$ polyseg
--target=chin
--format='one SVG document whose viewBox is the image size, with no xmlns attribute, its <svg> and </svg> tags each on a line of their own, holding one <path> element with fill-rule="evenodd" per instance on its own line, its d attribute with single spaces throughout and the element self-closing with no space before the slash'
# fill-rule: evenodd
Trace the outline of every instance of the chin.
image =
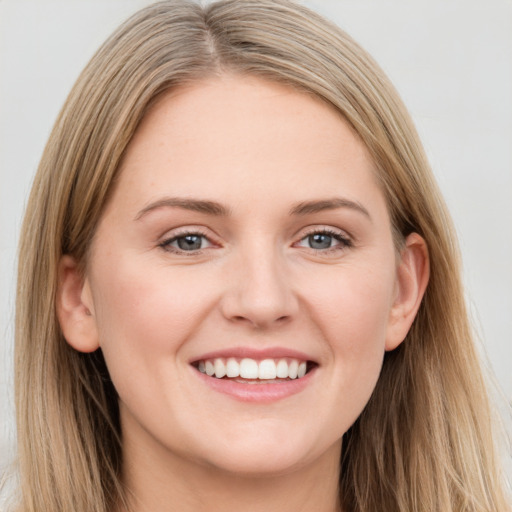
<svg viewBox="0 0 512 512">
<path fill-rule="evenodd" d="M 251 437 L 244 439 L 240 437 L 226 441 L 224 446 L 216 445 L 217 449 L 212 449 L 212 445 L 204 457 L 209 465 L 224 471 L 247 477 L 269 477 L 289 474 L 303 468 L 321 458 L 328 452 L 336 451 L 338 461 L 341 450 L 341 440 L 332 445 L 322 446 L 317 443 L 313 443 L 314 437 L 310 435 L 306 436 L 298 433 L 295 436 L 288 431 L 273 435 L 267 429 L 265 437 L 260 434 L 257 438 Z"/>
<path fill-rule="evenodd" d="M 257 454 L 251 453 L 229 455 L 221 458 L 213 457 L 209 460 L 209 465 L 214 467 L 223 472 L 235 474 L 239 477 L 256 478 L 266 478 L 284 475 L 292 473 L 307 465 L 308 460 L 302 460 L 300 456 L 293 454 L 273 453 L 261 452 Z"/>
</svg>

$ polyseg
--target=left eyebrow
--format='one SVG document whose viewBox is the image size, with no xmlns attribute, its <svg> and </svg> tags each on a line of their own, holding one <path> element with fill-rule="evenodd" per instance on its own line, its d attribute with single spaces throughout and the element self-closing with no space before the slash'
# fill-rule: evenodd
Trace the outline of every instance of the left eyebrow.
<svg viewBox="0 0 512 512">
<path fill-rule="evenodd" d="M 342 208 L 347 208 L 353 210 L 362 214 L 370 220 L 372 220 L 368 210 L 361 204 L 359 202 L 339 197 L 334 198 L 301 202 L 295 205 L 290 211 L 290 215 L 296 215 L 300 216 L 317 213 L 328 210 L 332 210 Z"/>
<path fill-rule="evenodd" d="M 191 198 L 167 197 L 156 201 L 143 208 L 136 216 L 134 220 L 139 220 L 150 212 L 156 210 L 164 208 L 178 208 L 216 216 L 230 216 L 230 210 L 218 202 L 213 201 Z"/>
</svg>

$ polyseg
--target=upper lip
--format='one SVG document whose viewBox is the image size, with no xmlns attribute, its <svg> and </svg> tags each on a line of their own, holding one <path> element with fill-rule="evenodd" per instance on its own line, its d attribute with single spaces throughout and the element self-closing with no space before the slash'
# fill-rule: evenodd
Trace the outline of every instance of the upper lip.
<svg viewBox="0 0 512 512">
<path fill-rule="evenodd" d="M 231 357 L 240 359 L 247 358 L 258 360 L 270 359 L 289 358 L 298 360 L 315 362 L 311 356 L 303 352 L 293 349 L 282 347 L 277 347 L 257 348 L 238 346 L 240 347 L 227 348 L 209 352 L 193 358 L 190 361 L 190 365 L 199 361 L 209 360 L 219 358 L 227 358 Z"/>
</svg>

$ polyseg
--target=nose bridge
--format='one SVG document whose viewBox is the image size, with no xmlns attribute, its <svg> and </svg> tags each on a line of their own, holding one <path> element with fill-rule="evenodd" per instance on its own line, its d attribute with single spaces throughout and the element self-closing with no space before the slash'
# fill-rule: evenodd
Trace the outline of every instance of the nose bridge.
<svg viewBox="0 0 512 512">
<path fill-rule="evenodd" d="M 230 285 L 224 298 L 224 314 L 229 320 L 244 321 L 258 327 L 268 326 L 275 322 L 282 322 L 290 318 L 296 313 L 298 306 L 297 300 L 290 283 L 288 270 L 284 256 L 268 239 L 262 240 L 258 241 L 254 239 L 245 247 L 237 251 L 235 264 L 229 279 Z"/>
</svg>

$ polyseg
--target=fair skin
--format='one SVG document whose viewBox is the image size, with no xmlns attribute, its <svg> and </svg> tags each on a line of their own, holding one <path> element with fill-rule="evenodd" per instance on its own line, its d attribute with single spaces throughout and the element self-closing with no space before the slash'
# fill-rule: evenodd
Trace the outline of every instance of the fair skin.
<svg viewBox="0 0 512 512">
<path fill-rule="evenodd" d="M 337 112 L 318 100 L 289 88 L 255 78 L 225 75 L 165 94 L 143 120 L 128 148 L 113 195 L 107 205 L 95 234 L 84 277 L 72 256 L 61 259 L 58 316 L 67 342 L 84 353 L 101 347 L 119 397 L 124 456 L 123 480 L 134 497 L 134 511 L 306 511 L 333 512 L 338 509 L 337 485 L 342 436 L 363 410 L 377 381 L 385 351 L 394 349 L 402 342 L 414 318 L 428 280 L 428 255 L 421 237 L 412 233 L 399 252 L 394 246 L 385 199 L 374 177 L 374 166 L 364 146 Z M 263 360 L 308 363 L 304 377 L 272 379 L 255 377 L 219 378 L 198 371 L 201 364 L 251 360 L 257 365 Z"/>
</svg>

